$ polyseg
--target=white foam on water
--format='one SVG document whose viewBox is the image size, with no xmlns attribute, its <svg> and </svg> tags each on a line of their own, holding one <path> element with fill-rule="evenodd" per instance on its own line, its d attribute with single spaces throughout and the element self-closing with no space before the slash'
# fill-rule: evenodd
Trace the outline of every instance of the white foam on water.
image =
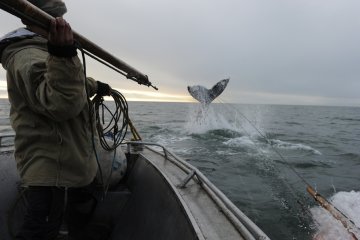
<svg viewBox="0 0 360 240">
<path fill-rule="evenodd" d="M 314 240 L 354 240 L 344 227 L 341 222 L 337 220 L 327 211 L 321 207 L 317 206 L 310 209 L 313 219 L 315 220 L 317 232 L 314 236 Z M 352 191 L 350 192 L 339 192 L 332 196 L 329 200 L 333 205 L 343 213 L 350 219 L 351 219 L 358 228 L 360 227 L 360 192 Z M 354 228 L 356 237 L 360 240 L 360 230 Z"/>
<path fill-rule="evenodd" d="M 271 152 L 269 148 L 263 147 L 263 146 L 259 144 L 259 142 L 251 137 L 247 136 L 240 136 L 242 137 L 238 137 L 231 139 L 228 140 L 222 143 L 225 145 L 234 148 L 238 147 L 247 149 L 247 153 L 248 155 L 252 155 L 254 158 L 259 159 L 259 156 L 267 156 Z M 239 154 L 238 150 L 236 153 Z M 260 158 L 263 159 L 265 158 Z"/>
<path fill-rule="evenodd" d="M 262 135 L 259 131 L 264 132 L 264 129 L 262 129 L 263 121 L 262 111 L 252 109 L 245 113 L 250 119 L 245 119 L 243 114 L 235 108 L 232 108 L 230 104 L 221 103 L 221 105 L 213 106 L 214 105 L 205 106 L 201 104 L 197 104 L 192 106 L 189 112 L 188 117 L 187 123 L 185 125 L 185 130 L 189 133 L 202 134 L 207 132 L 211 130 L 220 129 L 228 129 L 248 136 L 255 139 Z"/>
<path fill-rule="evenodd" d="M 309 146 L 303 144 L 295 143 L 291 143 L 274 139 L 276 140 L 271 140 L 271 142 L 275 148 L 276 147 L 282 149 L 297 150 L 301 150 L 311 152 L 314 154 L 318 155 L 322 155 L 323 154 L 319 151 Z"/>
<path fill-rule="evenodd" d="M 157 143 L 165 146 L 180 142 L 188 140 L 192 138 L 188 136 L 170 135 L 166 135 L 158 134 L 152 138 L 152 142 L 153 141 Z"/>
<path fill-rule="evenodd" d="M 233 147 L 243 146 L 248 147 L 254 147 L 255 145 L 255 144 L 252 140 L 252 139 L 247 136 L 243 136 L 235 138 L 225 141 L 224 144 Z"/>
</svg>

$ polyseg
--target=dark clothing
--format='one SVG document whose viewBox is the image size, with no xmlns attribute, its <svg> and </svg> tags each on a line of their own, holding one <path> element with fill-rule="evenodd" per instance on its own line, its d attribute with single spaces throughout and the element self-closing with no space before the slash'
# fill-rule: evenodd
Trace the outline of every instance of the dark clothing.
<svg viewBox="0 0 360 240">
<path fill-rule="evenodd" d="M 56 238 L 62 225 L 63 221 L 67 224 L 67 228 L 69 232 L 69 236 L 73 236 L 76 240 L 79 234 L 88 222 L 96 205 L 96 201 L 91 192 L 90 187 L 74 188 L 45 187 L 41 186 L 42 187 L 28 187 L 25 191 L 25 198 L 27 205 L 27 211 L 25 216 L 24 223 L 20 231 L 16 236 L 16 239 L 21 240 L 51 240 Z"/>
<path fill-rule="evenodd" d="M 11 104 L 10 115 L 10 122 L 16 134 L 14 142 L 15 146 L 14 156 L 23 186 L 54 186 L 74 188 L 88 186 L 94 179 L 97 172 L 97 164 L 95 154 L 93 149 L 92 132 L 94 121 L 89 117 L 90 111 L 87 95 L 92 96 L 97 92 L 97 82 L 90 78 L 86 79 L 79 57 L 59 57 L 48 53 L 47 40 L 25 29 L 23 29 L 11 34 L 17 36 L 3 39 L 0 43 L 0 52 L 1 64 L 7 71 L 7 83 L 9 100 Z M 6 47 L 2 49 L 3 43 Z"/>
<path fill-rule="evenodd" d="M 25 197 L 27 204 L 27 210 L 22 228 L 15 238 L 21 240 L 50 240 L 55 239 L 63 222 L 67 222 L 69 234 L 76 236 L 82 229 L 89 219 L 96 202 L 86 187 L 93 181 L 96 175 L 98 168 L 93 147 L 94 136 L 92 132 L 94 121 L 90 117 L 90 109 L 88 98 L 94 95 L 98 89 L 97 82 L 93 79 L 86 79 L 80 59 L 76 55 L 76 48 L 71 45 L 71 51 L 65 51 L 65 47 L 58 47 L 48 44 L 48 40 L 26 29 L 18 29 L 0 40 L 0 58 L 2 66 L 7 70 L 7 81 L 9 100 L 11 104 L 10 119 L 12 126 L 16 133 L 15 138 L 15 158 L 22 185 L 26 188 Z M 73 239 L 85 239 L 77 237 Z"/>
</svg>

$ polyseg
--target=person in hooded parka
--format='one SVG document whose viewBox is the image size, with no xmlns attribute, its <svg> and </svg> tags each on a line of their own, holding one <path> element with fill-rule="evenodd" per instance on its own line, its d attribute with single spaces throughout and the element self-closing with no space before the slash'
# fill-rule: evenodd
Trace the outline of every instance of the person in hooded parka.
<svg viewBox="0 0 360 240">
<path fill-rule="evenodd" d="M 62 17 L 67 10 L 65 4 L 60 0 L 30 0 L 29 2 L 56 18 L 51 22 L 50 30 L 46 31 L 23 20 L 27 27 L 18 29 L 8 34 L 0 40 L 0 51 L 1 63 L 7 72 L 8 97 L 11 105 L 10 114 L 10 120 L 15 133 L 15 159 L 28 206 L 21 229 L 16 235 L 16 239 L 22 239 L 51 240 L 57 237 L 61 226 L 66 222 L 69 235 L 76 239 L 85 239 L 79 236 L 88 218 L 89 208 L 94 207 L 94 200 L 89 189 L 97 173 L 97 165 L 93 149 L 91 128 L 93 124 L 89 114 L 88 95 L 110 95 L 110 86 L 90 78 L 85 79 L 82 65 L 77 55 L 77 50 L 74 43 L 73 34 L 70 26 Z"/>
</svg>

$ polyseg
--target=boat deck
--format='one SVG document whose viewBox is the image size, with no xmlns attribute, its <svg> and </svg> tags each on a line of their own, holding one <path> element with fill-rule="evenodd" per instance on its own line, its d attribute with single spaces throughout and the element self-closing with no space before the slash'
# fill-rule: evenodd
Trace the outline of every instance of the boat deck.
<svg viewBox="0 0 360 240">
<path fill-rule="evenodd" d="M 191 240 L 196 239 L 203 240 L 207 239 L 220 240 L 241 240 L 270 239 L 249 219 L 219 190 L 197 169 L 161 146 L 156 144 L 149 144 L 160 146 L 160 151 L 151 147 L 147 147 L 148 143 L 137 144 L 132 141 L 124 151 L 127 152 L 128 166 L 127 173 L 118 186 L 108 191 L 104 200 L 99 202 L 94 214 L 94 221 L 108 224 L 112 229 L 111 236 L 107 239 L 138 240 L 145 239 L 154 240 L 165 239 L 180 240 L 184 239 Z M 15 163 L 11 149 L 0 152 L 0 187 L 2 191 L 0 198 L 0 236 L 5 236 L 3 240 L 10 240 L 7 222 L 14 231 L 19 227 L 21 215 L 11 216 L 9 209 L 14 205 L 18 195 L 18 177 Z"/>
<path fill-rule="evenodd" d="M 193 225 L 197 226 L 197 230 L 204 239 L 218 239 L 237 240 L 244 239 L 243 235 L 235 228 L 233 224 L 228 224 L 229 220 L 221 210 L 214 200 L 210 198 L 203 188 L 195 178 L 190 179 L 185 187 L 181 187 L 188 174 L 175 165 L 170 162 L 158 153 L 145 148 L 141 154 L 144 158 L 146 157 L 164 176 L 168 181 L 172 183 L 174 190 L 179 196 L 188 213 Z"/>
</svg>

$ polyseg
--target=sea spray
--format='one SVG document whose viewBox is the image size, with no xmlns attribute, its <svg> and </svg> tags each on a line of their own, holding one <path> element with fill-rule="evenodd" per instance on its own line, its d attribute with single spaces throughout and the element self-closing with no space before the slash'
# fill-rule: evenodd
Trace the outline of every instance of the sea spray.
<svg viewBox="0 0 360 240">
<path fill-rule="evenodd" d="M 258 111 L 253 109 L 244 110 L 245 114 L 241 112 L 231 104 L 222 103 L 218 103 L 207 106 L 202 104 L 191 105 L 190 106 L 186 124 L 185 123 L 185 128 L 188 133 L 192 133 L 201 134 L 211 130 L 218 129 L 229 129 L 235 131 L 253 138 L 258 138 L 260 132 L 264 130 L 262 126 L 263 120 L 262 111 Z"/>
<path fill-rule="evenodd" d="M 278 147 L 275 142 L 273 147 L 286 156 L 292 166 L 303 174 L 312 184 L 316 183 L 319 193 L 326 193 L 332 185 L 339 189 L 346 191 L 353 189 L 359 191 L 358 174 L 359 155 L 358 141 L 360 134 L 358 126 L 352 125 L 346 120 L 329 118 L 330 114 L 359 120 L 360 109 L 353 108 L 267 105 L 211 104 L 216 114 L 226 119 L 226 125 L 218 124 L 203 133 L 194 133 L 197 129 L 190 120 L 190 116 L 196 117 L 197 104 L 191 103 L 130 103 L 133 110 L 132 115 L 135 123 L 144 139 L 160 142 L 200 169 L 228 196 L 273 239 L 313 239 L 313 231 L 309 228 L 313 221 L 306 213 L 305 220 L 299 221 L 297 214 L 302 214 L 302 210 L 285 185 L 284 180 L 300 193 L 304 204 L 305 212 L 308 204 L 316 205 L 310 196 L 306 194 L 304 186 L 274 154 L 270 153 L 271 147 L 246 123 L 240 113 L 244 114 L 270 140 L 279 140 L 285 143 Z M 250 134 L 250 139 L 240 125 L 245 125 L 244 127 Z M 306 146 L 319 151 L 321 155 L 316 154 Z M 265 154 L 260 154 L 255 148 L 264 150 Z M 224 128 L 229 125 L 233 127 L 233 131 Z M 305 146 L 294 146 L 292 144 L 301 144 Z M 183 127 L 189 126 L 188 130 Z"/>
<path fill-rule="evenodd" d="M 280 149 L 293 150 L 298 150 L 303 151 L 310 152 L 316 155 L 321 155 L 323 154 L 319 151 L 307 145 L 302 144 L 298 143 L 291 143 L 279 140 L 273 139 L 275 140 L 271 140 L 271 144 L 275 147 Z"/>
<path fill-rule="evenodd" d="M 319 206 L 317 206 L 310 209 L 313 218 L 316 225 L 317 232 L 315 234 L 313 238 L 317 240 L 328 239 L 354 240 L 353 239 L 348 232 L 341 223 L 333 217 L 326 210 Z M 338 209 L 344 213 L 347 217 L 353 221 L 356 226 L 360 226 L 360 192 L 351 191 L 349 192 L 339 192 L 332 196 L 329 201 Z M 359 239 L 360 236 L 356 235 Z"/>
<path fill-rule="evenodd" d="M 185 125 L 185 129 L 188 133 L 192 133 L 199 134 L 205 133 L 210 130 L 219 129 L 229 129 L 236 130 L 236 128 L 233 123 L 232 123 L 223 115 L 219 112 L 215 110 L 213 106 L 206 106 L 201 104 L 197 104 L 191 108 L 189 112 L 188 119 Z"/>
</svg>

